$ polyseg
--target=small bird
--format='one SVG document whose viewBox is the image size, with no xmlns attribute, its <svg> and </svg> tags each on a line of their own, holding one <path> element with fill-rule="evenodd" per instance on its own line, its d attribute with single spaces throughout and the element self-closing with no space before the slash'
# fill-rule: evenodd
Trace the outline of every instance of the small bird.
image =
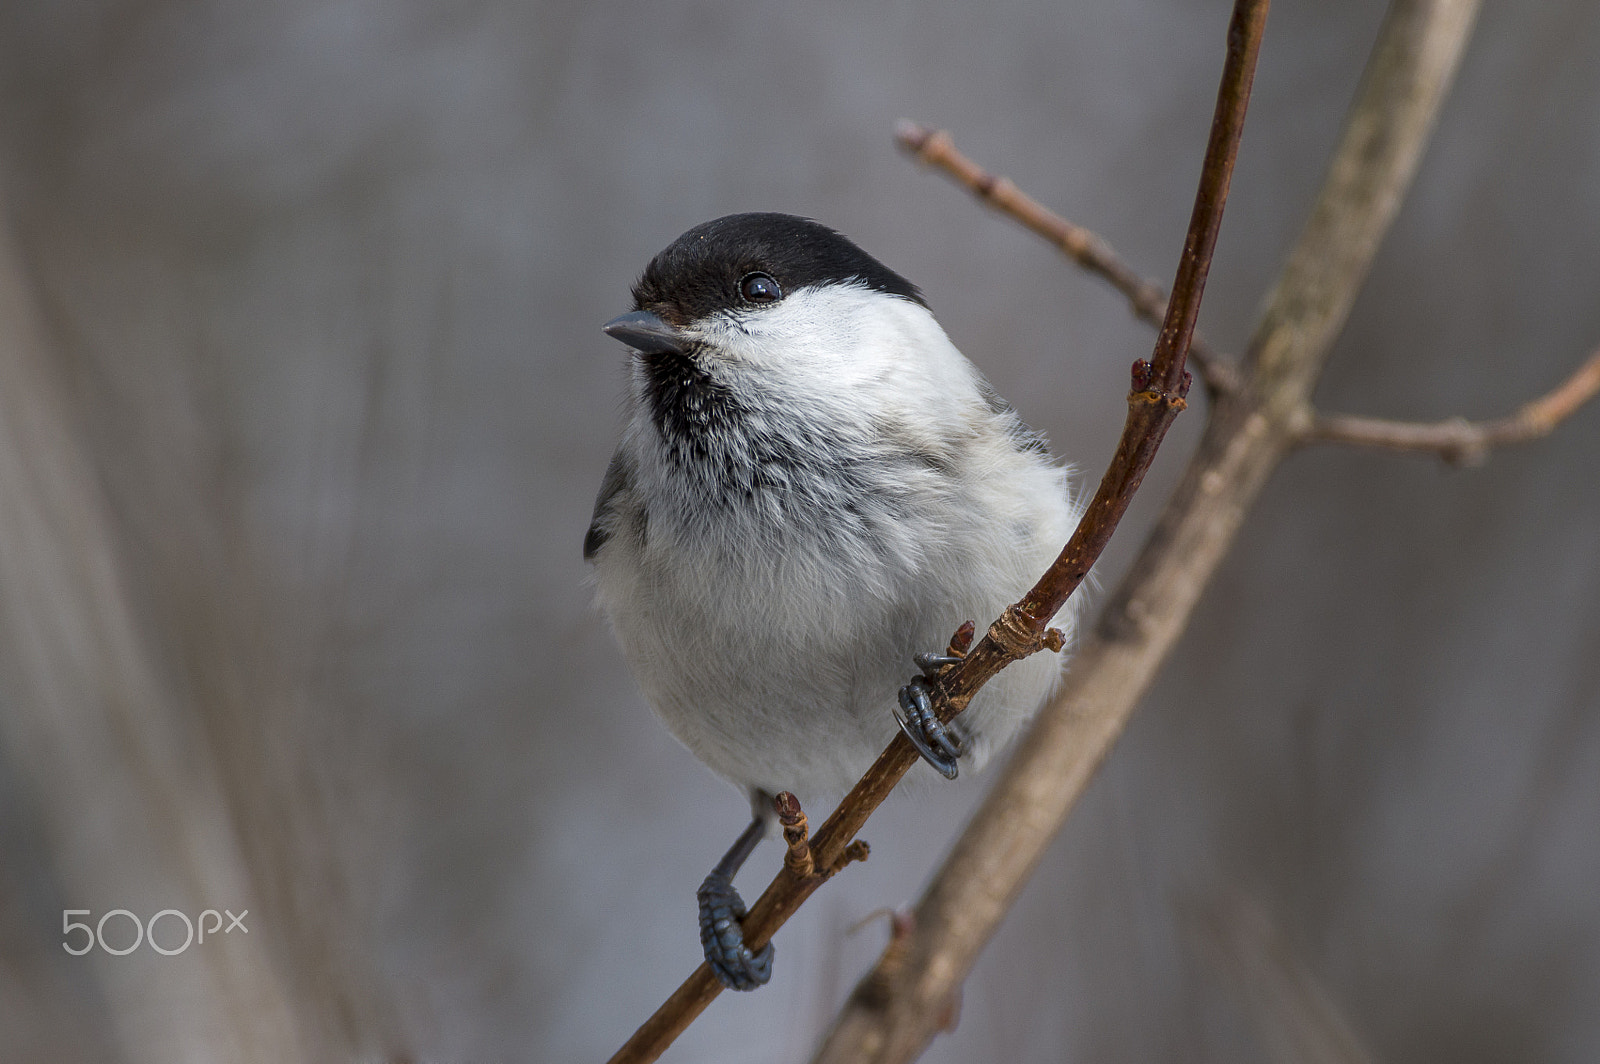
<svg viewBox="0 0 1600 1064">
<path fill-rule="evenodd" d="M 702 944 L 713 972 L 730 989 L 754 989 L 770 978 L 772 946 L 753 954 L 738 924 L 746 909 L 731 880 L 772 823 L 772 795 L 838 796 L 854 784 L 901 726 L 938 773 L 953 778 L 958 756 L 975 769 L 1016 733 L 1049 694 L 1060 675 L 1061 659 L 1040 653 L 1005 668 L 949 726 L 929 713 L 924 676 L 905 680 L 913 660 L 926 675 L 951 659 L 931 655 L 965 619 L 985 624 L 1028 590 L 1066 542 L 1079 517 L 1063 466 L 949 340 L 917 288 L 828 226 L 787 214 L 757 213 L 726 216 L 692 228 L 653 258 L 632 290 L 634 309 L 603 326 L 632 351 L 626 427 L 602 482 L 583 550 L 595 570 L 598 601 L 646 698 L 670 731 L 715 772 L 749 794 L 755 818 L 698 891 Z M 1053 620 L 1070 636 L 1074 604 Z"/>
</svg>

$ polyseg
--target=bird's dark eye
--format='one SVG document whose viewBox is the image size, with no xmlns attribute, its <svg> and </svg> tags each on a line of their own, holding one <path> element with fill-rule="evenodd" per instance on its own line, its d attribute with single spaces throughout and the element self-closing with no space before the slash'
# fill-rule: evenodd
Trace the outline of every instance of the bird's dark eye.
<svg viewBox="0 0 1600 1064">
<path fill-rule="evenodd" d="M 739 289 L 741 297 L 747 302 L 755 304 L 766 304 L 779 301 L 782 297 L 781 288 L 773 278 L 765 273 L 757 272 L 746 275 L 740 282 Z"/>
</svg>

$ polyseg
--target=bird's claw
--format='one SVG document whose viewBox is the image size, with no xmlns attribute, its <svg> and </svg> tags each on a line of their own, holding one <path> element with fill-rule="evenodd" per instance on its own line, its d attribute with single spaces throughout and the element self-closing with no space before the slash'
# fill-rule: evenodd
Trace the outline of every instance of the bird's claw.
<svg viewBox="0 0 1600 1064">
<path fill-rule="evenodd" d="M 946 654 L 936 654 L 924 652 L 913 655 L 913 661 L 925 678 L 935 676 L 937 671 L 947 666 L 954 666 L 964 660 L 964 655 Z"/>
<path fill-rule="evenodd" d="M 700 937 L 706 961 L 721 984 L 732 990 L 749 991 L 766 984 L 771 976 L 774 948 L 770 942 L 758 953 L 753 953 L 745 943 L 741 921 L 746 914 L 746 906 L 732 884 L 730 877 L 714 871 L 705 880 L 697 891 Z"/>
<path fill-rule="evenodd" d="M 958 775 L 957 760 L 962 753 L 960 736 L 953 727 L 940 722 L 929 698 L 926 677 L 918 676 L 900 689 L 898 698 L 900 711 L 894 715 L 902 730 L 922 757 L 947 779 L 955 779 Z M 917 662 L 921 667 L 923 658 L 938 659 L 932 655 L 917 655 Z"/>
</svg>

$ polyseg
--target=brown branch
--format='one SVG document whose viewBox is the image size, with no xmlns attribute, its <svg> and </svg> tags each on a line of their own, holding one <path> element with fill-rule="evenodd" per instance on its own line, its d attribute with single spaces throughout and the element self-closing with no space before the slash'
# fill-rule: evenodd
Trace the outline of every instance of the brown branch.
<svg viewBox="0 0 1600 1064">
<path fill-rule="evenodd" d="M 1412 176 L 1476 11 L 1476 0 L 1396 0 L 1387 18 L 1317 203 L 1252 339 L 1245 367 L 1250 376 L 1240 393 L 1220 397 L 1194 459 L 1093 636 L 1079 652 L 1058 696 L 1040 714 L 914 910 L 913 925 L 893 972 L 867 975 L 881 990 L 871 999 L 853 995 L 816 1059 L 894 1064 L 913 1058 L 932 1036 L 931 1029 L 1117 737 L 1178 636 L 1256 496 L 1295 438 L 1295 422 Z"/>
<path fill-rule="evenodd" d="M 1105 280 L 1126 297 L 1137 318 L 1159 327 L 1166 316 L 1167 295 L 1158 285 L 1144 279 L 1127 266 L 1105 240 L 1092 231 L 1072 223 L 1036 201 L 1006 177 L 990 173 L 955 148 L 951 133 L 903 121 L 896 131 L 897 142 L 919 162 L 939 170 L 974 194 L 978 199 L 1048 241 L 1081 266 Z M 1230 361 L 1195 335 L 1190 345 L 1190 356 L 1212 396 L 1238 389 L 1238 370 Z"/>
<path fill-rule="evenodd" d="M 1600 391 L 1600 349 L 1595 350 L 1559 387 L 1505 417 L 1476 423 L 1459 417 L 1431 423 L 1404 422 L 1350 415 L 1316 415 L 1306 427 L 1300 442 L 1331 442 L 1401 451 L 1430 452 L 1455 465 L 1476 465 L 1486 460 L 1489 450 L 1499 446 L 1529 442 L 1545 436 Z"/>
<path fill-rule="evenodd" d="M 1020 602 L 1010 607 L 960 663 L 942 674 L 929 691 L 943 721 L 961 712 L 981 686 L 1005 666 L 1048 645 L 1047 625 L 1088 573 L 1131 501 L 1168 427 L 1185 405 L 1188 378 L 1184 365 L 1220 222 L 1242 127 L 1268 0 L 1238 0 L 1229 35 L 1228 53 L 1195 205 L 1163 326 L 1150 362 L 1136 362 L 1126 424 L 1115 455 L 1080 525 L 1049 570 Z M 852 838 L 918 758 L 906 737 L 898 735 L 810 841 L 814 872 L 806 877 L 787 864 L 751 908 L 742 925 L 750 949 L 758 950 L 819 885 L 852 856 Z M 612 1058 L 612 1064 L 654 1061 L 722 989 L 703 963 Z"/>
</svg>

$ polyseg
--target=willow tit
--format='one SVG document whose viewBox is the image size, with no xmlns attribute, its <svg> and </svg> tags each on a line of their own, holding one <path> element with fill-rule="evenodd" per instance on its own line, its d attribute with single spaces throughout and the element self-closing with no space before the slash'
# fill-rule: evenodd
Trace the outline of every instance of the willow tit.
<svg viewBox="0 0 1600 1064">
<path fill-rule="evenodd" d="M 854 784 L 893 736 L 897 718 L 934 768 L 953 777 L 956 755 L 977 768 L 1033 714 L 1059 678 L 1060 658 L 1038 653 L 1003 670 L 946 730 L 924 711 L 921 681 L 905 681 L 916 652 L 942 647 L 965 619 L 985 624 L 1030 587 L 1070 536 L 1080 512 L 1047 448 L 948 339 L 917 288 L 838 233 L 814 221 L 767 212 L 723 217 L 687 231 L 652 260 L 633 289 L 634 309 L 603 328 L 633 350 L 626 428 L 601 485 L 583 552 L 595 568 L 599 602 L 649 703 L 671 732 L 714 771 L 750 794 L 756 817 L 699 891 L 702 944 L 714 972 L 731 989 L 752 989 L 770 978 L 771 946 L 752 956 L 738 924 L 745 910 L 730 881 L 770 824 L 773 793 L 837 796 Z M 1071 604 L 1053 622 L 1071 634 Z"/>
</svg>

